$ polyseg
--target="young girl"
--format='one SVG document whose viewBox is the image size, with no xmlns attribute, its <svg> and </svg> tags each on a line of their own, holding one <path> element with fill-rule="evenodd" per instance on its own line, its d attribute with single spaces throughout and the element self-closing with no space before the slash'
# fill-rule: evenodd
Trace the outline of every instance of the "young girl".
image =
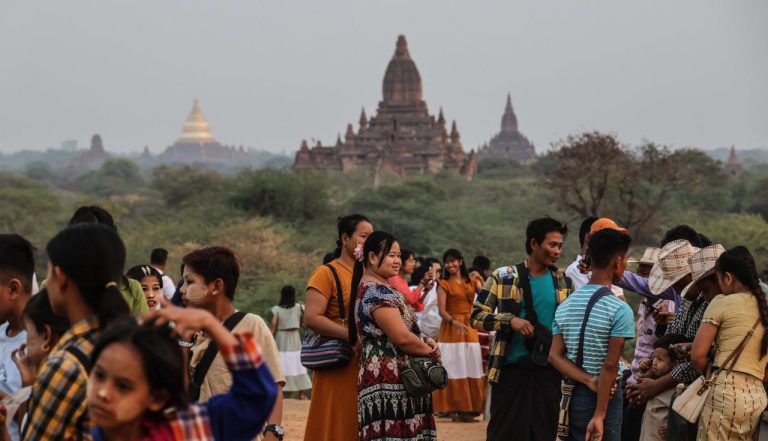
<svg viewBox="0 0 768 441">
<path fill-rule="evenodd" d="M 150 310 L 159 309 L 160 305 L 159 300 L 163 296 L 163 278 L 159 271 L 149 265 L 138 265 L 131 268 L 126 274 L 126 276 L 139 282 L 144 293 L 148 306 Z"/>
<path fill-rule="evenodd" d="M 301 338 L 298 330 L 303 327 L 304 305 L 296 302 L 296 292 L 293 286 L 288 285 L 282 287 L 280 300 L 279 304 L 271 308 L 272 315 L 271 331 L 274 336 L 279 354 L 281 367 L 286 377 L 286 383 L 282 391 L 286 393 L 297 393 L 300 400 L 307 399 L 307 391 L 311 390 L 312 384 L 306 369 L 301 363 L 300 355 L 301 347 Z"/>
<path fill-rule="evenodd" d="M 80 224 L 68 227 L 57 234 L 46 246 L 49 259 L 47 283 L 50 304 L 53 312 L 67 317 L 71 327 L 61 338 L 42 365 L 37 381 L 33 385 L 29 404 L 28 423 L 23 429 L 22 440 L 55 439 L 89 439 L 89 427 L 85 399 L 90 355 L 94 344 L 102 328 L 118 317 L 128 314 L 128 306 L 117 286 L 122 280 L 125 261 L 125 246 L 113 228 L 97 224 Z"/>
<path fill-rule="evenodd" d="M 659 429 L 667 426 L 667 419 L 669 412 L 669 405 L 675 388 L 671 388 L 653 397 L 647 402 L 643 416 L 640 437 L 640 441 L 661 441 L 665 439 Z M 654 344 L 654 354 L 648 377 L 653 378 L 660 378 L 672 371 L 674 367 L 686 358 L 675 349 L 675 345 L 691 341 L 679 334 L 668 334 L 656 340 Z"/>
<path fill-rule="evenodd" d="M 93 366 L 88 384 L 87 402 L 93 428 L 92 433 L 94 441 L 177 440 L 243 440 L 252 439 L 259 434 L 276 401 L 277 387 L 266 365 L 262 363 L 260 348 L 249 334 L 232 334 L 210 313 L 202 309 L 177 307 L 162 299 L 163 309 L 149 312 L 140 325 L 133 317 L 117 321 L 102 333 L 93 351 L 92 362 Z M 184 382 L 185 368 L 181 349 L 173 335 L 186 335 L 202 329 L 215 341 L 233 376 L 233 385 L 229 392 L 214 397 L 203 404 L 188 404 Z M 171 320 L 174 324 L 173 328 L 166 325 Z"/>
</svg>

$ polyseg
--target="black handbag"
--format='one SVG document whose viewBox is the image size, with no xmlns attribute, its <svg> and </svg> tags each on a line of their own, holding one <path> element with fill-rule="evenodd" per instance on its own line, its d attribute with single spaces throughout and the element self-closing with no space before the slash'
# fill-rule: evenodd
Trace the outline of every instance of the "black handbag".
<svg viewBox="0 0 768 441">
<path fill-rule="evenodd" d="M 528 270 L 524 263 L 517 264 L 517 271 L 519 279 L 519 285 L 523 292 L 525 311 L 526 314 L 525 319 L 531 323 L 534 329 L 534 336 L 525 340 L 526 349 L 530 352 L 530 361 L 537 366 L 546 367 L 549 363 L 548 359 L 553 337 L 550 329 L 542 325 L 539 321 L 534 308 L 533 300 Z M 557 289 L 557 284 L 554 280 L 555 289 Z"/>
<path fill-rule="evenodd" d="M 401 380 L 409 394 L 414 397 L 418 397 L 429 394 L 435 390 L 445 388 L 448 382 L 447 373 L 445 369 L 439 362 L 427 357 L 408 357 L 406 363 L 402 364 L 400 374 Z"/>
<path fill-rule="evenodd" d="M 352 348 L 348 342 L 335 338 L 327 337 L 312 333 L 305 336 L 303 340 L 300 356 L 302 365 L 308 369 L 315 370 L 320 370 L 337 368 L 346 366 L 352 357 Z M 346 323 L 346 313 L 344 305 L 341 282 L 335 269 L 331 264 L 325 264 L 331 271 L 335 282 L 337 298 L 339 306 L 339 313 L 342 323 Z"/>
</svg>

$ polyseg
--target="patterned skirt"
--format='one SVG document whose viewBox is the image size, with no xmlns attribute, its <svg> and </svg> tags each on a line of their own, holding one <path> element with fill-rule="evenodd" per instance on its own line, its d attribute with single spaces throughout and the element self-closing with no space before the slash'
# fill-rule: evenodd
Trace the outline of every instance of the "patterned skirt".
<svg viewBox="0 0 768 441">
<path fill-rule="evenodd" d="M 751 440 L 755 438 L 760 422 L 760 417 L 768 402 L 764 386 L 761 380 L 751 375 L 740 372 L 721 372 L 716 378 L 704 405 L 699 421 L 697 440 L 701 441 L 716 440 L 720 441 L 733 440 Z"/>
<path fill-rule="evenodd" d="M 393 358 L 380 358 L 375 355 L 362 360 L 359 373 L 358 413 L 360 441 L 384 440 L 391 441 L 398 440 L 431 441 L 437 440 L 435 421 L 432 412 L 432 402 L 429 394 L 416 398 L 410 396 L 400 380 L 398 362 Z"/>
</svg>

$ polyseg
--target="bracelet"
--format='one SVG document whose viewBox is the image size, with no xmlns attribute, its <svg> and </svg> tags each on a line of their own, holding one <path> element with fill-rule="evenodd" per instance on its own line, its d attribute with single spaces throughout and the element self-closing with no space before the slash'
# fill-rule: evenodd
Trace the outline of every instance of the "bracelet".
<svg viewBox="0 0 768 441">
<path fill-rule="evenodd" d="M 194 343 L 192 342 L 186 342 L 179 338 L 177 338 L 177 342 L 180 347 L 185 348 L 190 348 L 194 346 Z"/>
</svg>

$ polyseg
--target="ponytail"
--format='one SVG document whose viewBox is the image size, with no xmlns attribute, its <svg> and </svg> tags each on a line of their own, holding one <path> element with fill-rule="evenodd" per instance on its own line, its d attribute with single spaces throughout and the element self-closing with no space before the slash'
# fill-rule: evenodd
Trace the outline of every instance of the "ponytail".
<svg viewBox="0 0 768 441">
<path fill-rule="evenodd" d="M 768 300 L 766 300 L 766 294 L 762 291 L 754 259 L 749 250 L 743 246 L 737 246 L 728 250 L 721 254 L 716 263 L 716 270 L 721 274 L 730 273 L 738 280 L 749 289 L 752 295 L 756 298 L 761 322 L 764 328 L 763 337 L 761 343 L 761 357 L 764 357 L 768 352 Z"/>
<path fill-rule="evenodd" d="M 394 236 L 386 232 L 380 231 L 374 231 L 366 240 L 363 246 L 363 255 L 361 261 L 356 257 L 353 273 L 350 294 L 350 299 L 348 307 L 348 323 L 349 343 L 354 346 L 357 342 L 356 313 L 356 306 L 359 286 L 365 269 L 369 266 L 369 254 L 373 253 L 381 258 L 389 253 L 393 244 L 396 240 Z M 383 259 L 380 259 L 379 265 L 383 264 Z"/>
<path fill-rule="evenodd" d="M 98 317 L 101 327 L 105 327 L 116 318 L 129 313 L 129 308 L 119 289 L 119 284 L 126 282 L 123 275 L 126 255 L 124 244 L 115 230 L 107 226 L 96 224 L 77 224 L 62 230 L 47 244 L 47 251 L 51 265 L 59 267 L 78 288 L 83 302 L 91 308 Z"/>
</svg>

